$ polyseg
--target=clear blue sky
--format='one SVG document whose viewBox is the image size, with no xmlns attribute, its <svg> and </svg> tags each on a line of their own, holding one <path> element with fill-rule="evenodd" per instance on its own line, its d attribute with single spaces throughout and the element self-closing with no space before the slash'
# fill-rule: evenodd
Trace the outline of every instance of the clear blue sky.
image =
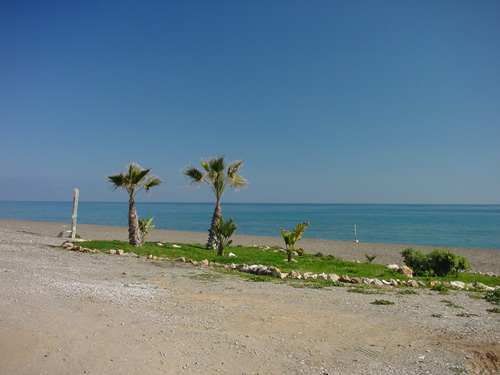
<svg viewBox="0 0 500 375">
<path fill-rule="evenodd" d="M 242 171 L 250 186 L 242 193 L 225 193 L 224 202 L 395 203 L 500 203 L 500 1 L 234 1 L 0 1 L 0 200 L 45 200 L 72 201 L 73 187 L 79 187 L 81 201 L 126 201 L 126 194 L 111 191 L 104 175 L 121 172 L 132 161 L 153 169 L 165 182 L 150 195 L 137 196 L 140 201 L 181 202 L 213 202 L 212 192 L 205 186 L 195 190 L 180 174 L 184 165 L 198 164 L 201 157 L 225 155 L 229 161 L 244 159 Z"/>
</svg>

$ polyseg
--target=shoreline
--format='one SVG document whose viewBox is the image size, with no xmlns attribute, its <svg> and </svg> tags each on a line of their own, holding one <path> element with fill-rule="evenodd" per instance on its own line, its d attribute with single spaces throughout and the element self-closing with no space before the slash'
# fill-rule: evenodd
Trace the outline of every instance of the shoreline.
<svg viewBox="0 0 500 375">
<path fill-rule="evenodd" d="M 374 263 L 387 265 L 392 264 L 402 265 L 401 251 L 410 247 L 425 253 L 435 250 L 435 246 L 373 243 L 354 242 L 303 238 L 296 244 L 308 253 L 313 254 L 320 252 L 350 261 L 366 262 L 365 254 L 376 255 Z M 471 248 L 447 247 L 438 247 L 441 249 L 454 252 L 467 258 L 472 267 L 472 271 L 491 272 L 500 275 L 500 250 Z M 0 229 L 4 228 L 21 232 L 26 232 L 43 236 L 57 238 L 60 233 L 64 233 L 64 238 L 68 237 L 67 231 L 71 230 L 71 223 L 65 223 L 0 219 Z M 123 227 L 83 224 L 77 224 L 77 233 L 85 240 L 111 240 L 128 241 L 128 227 Z M 148 241 L 157 241 L 175 243 L 205 243 L 207 239 L 207 233 L 196 232 L 176 231 L 161 229 L 154 229 L 148 236 Z M 240 235 L 232 235 L 234 245 L 251 246 L 255 245 L 276 246 L 283 246 L 283 239 L 278 237 Z"/>
</svg>

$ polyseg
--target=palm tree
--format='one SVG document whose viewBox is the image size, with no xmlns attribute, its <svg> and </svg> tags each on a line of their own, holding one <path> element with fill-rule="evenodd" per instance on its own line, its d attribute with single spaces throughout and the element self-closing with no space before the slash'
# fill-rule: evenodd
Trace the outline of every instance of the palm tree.
<svg viewBox="0 0 500 375">
<path fill-rule="evenodd" d="M 227 186 L 231 186 L 237 191 L 249 184 L 242 176 L 238 174 L 238 170 L 242 166 L 243 160 L 233 162 L 226 170 L 225 161 L 225 155 L 218 158 L 213 157 L 207 160 L 201 159 L 202 171 L 191 165 L 187 166 L 182 173 L 189 178 L 193 184 L 200 185 L 203 181 L 207 183 L 214 193 L 216 197 L 216 204 L 212 218 L 211 226 L 209 230 L 209 237 L 206 246 L 207 249 L 215 249 L 215 234 L 214 229 L 218 223 L 221 213 L 220 200 Z"/>
<path fill-rule="evenodd" d="M 149 193 L 153 187 L 159 185 L 163 181 L 158 177 L 153 175 L 147 176 L 152 169 L 145 169 L 135 163 L 130 163 L 127 167 L 127 173 L 122 172 L 118 174 L 106 176 L 115 190 L 119 188 L 128 192 L 129 196 L 129 211 L 128 215 L 129 235 L 129 243 L 134 246 L 139 246 L 142 244 L 141 240 L 141 236 L 134 198 L 138 191 L 143 189 Z"/>
</svg>

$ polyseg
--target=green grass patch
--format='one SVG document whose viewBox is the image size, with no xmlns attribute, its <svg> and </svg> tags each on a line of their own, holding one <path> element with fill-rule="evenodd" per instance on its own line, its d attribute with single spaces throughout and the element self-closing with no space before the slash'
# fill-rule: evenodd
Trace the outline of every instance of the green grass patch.
<svg viewBox="0 0 500 375">
<path fill-rule="evenodd" d="M 472 294 L 468 294 L 468 297 L 472 299 L 483 299 L 485 298 L 481 295 L 475 294 L 470 293 Z"/>
<path fill-rule="evenodd" d="M 460 313 L 455 315 L 459 317 L 469 318 L 475 316 L 477 316 L 477 314 L 469 313 Z"/>
<path fill-rule="evenodd" d="M 105 252 L 111 249 L 121 249 L 127 252 L 132 252 L 140 256 L 147 257 L 149 254 L 169 260 L 174 260 L 180 257 L 199 261 L 206 259 L 210 262 L 215 262 L 223 265 L 233 263 L 253 265 L 258 264 L 277 267 L 283 272 L 297 271 L 301 272 L 324 273 L 329 274 L 334 273 L 340 276 L 346 274 L 352 277 L 364 277 L 368 278 L 409 280 L 409 278 L 397 273 L 393 270 L 388 269 L 383 265 L 377 264 L 349 262 L 330 255 L 316 254 L 307 254 L 292 257 L 298 262 L 286 262 L 287 254 L 278 250 L 277 246 L 271 247 L 266 250 L 259 247 L 231 246 L 226 249 L 226 254 L 233 252 L 238 257 L 218 256 L 216 252 L 211 250 L 206 250 L 203 244 L 187 244 L 177 243 L 181 248 L 173 248 L 171 243 L 164 243 L 162 247 L 153 242 L 147 242 L 143 245 L 138 247 L 131 246 L 128 242 L 116 241 L 87 241 L 79 245 Z M 479 282 L 491 286 L 500 286 L 500 278 L 460 272 L 458 280 L 468 283 Z M 446 277 L 436 278 L 415 278 L 415 280 L 427 281 L 432 280 L 451 281 L 456 279 L 452 277 Z"/>
<path fill-rule="evenodd" d="M 498 289 L 491 293 L 488 293 L 485 298 L 486 298 L 486 300 L 494 304 L 500 304 L 500 289 Z"/>
<path fill-rule="evenodd" d="M 464 308 L 448 300 L 441 300 L 441 302 L 445 303 L 448 307 L 457 308 L 461 309 Z"/>
<path fill-rule="evenodd" d="M 371 302 L 371 304 L 378 305 L 395 305 L 395 303 L 387 300 L 376 300 L 373 302 Z"/>
<path fill-rule="evenodd" d="M 490 309 L 485 310 L 490 313 L 500 313 L 500 308 L 494 308 Z"/>
</svg>

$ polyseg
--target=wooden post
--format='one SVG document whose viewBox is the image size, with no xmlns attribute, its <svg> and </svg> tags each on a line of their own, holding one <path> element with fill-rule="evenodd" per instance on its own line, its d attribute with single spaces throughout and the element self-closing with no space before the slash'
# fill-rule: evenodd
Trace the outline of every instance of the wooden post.
<svg viewBox="0 0 500 375">
<path fill-rule="evenodd" d="M 71 238 L 74 239 L 76 235 L 77 212 L 78 207 L 79 191 L 79 190 L 75 188 L 74 191 L 73 208 L 72 217 L 72 221 Z"/>
</svg>

